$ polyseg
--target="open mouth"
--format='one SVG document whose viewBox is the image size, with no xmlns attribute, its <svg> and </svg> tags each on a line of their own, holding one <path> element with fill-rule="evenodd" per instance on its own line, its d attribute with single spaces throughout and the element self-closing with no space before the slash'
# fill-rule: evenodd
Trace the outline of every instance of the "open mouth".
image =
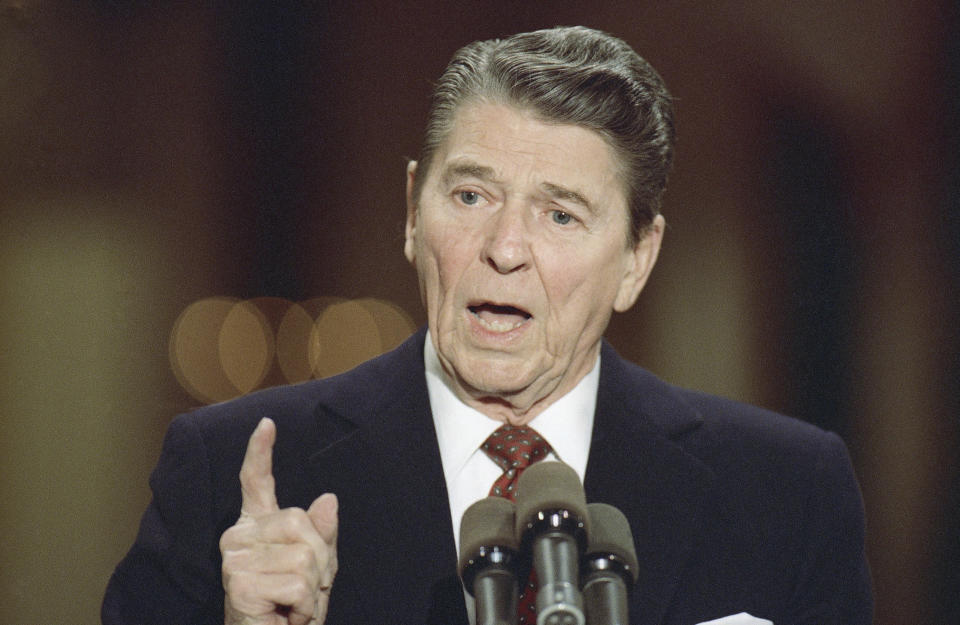
<svg viewBox="0 0 960 625">
<path fill-rule="evenodd" d="M 484 302 L 484 303 L 468 306 L 468 309 L 485 328 L 495 332 L 507 332 L 517 328 L 533 316 L 526 311 L 510 305 L 501 305 Z"/>
</svg>

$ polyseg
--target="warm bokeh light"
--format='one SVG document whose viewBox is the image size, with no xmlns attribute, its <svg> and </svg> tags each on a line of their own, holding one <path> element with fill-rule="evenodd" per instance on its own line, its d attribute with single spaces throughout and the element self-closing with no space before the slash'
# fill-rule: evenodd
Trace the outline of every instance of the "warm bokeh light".
<svg viewBox="0 0 960 625">
<path fill-rule="evenodd" d="M 314 317 L 310 315 L 304 307 L 295 303 L 289 303 L 289 307 L 283 316 L 277 329 L 276 342 L 276 354 L 278 363 L 284 378 L 291 383 L 301 382 L 310 379 L 313 374 L 313 364 L 310 359 L 309 340 L 314 322 Z"/>
<path fill-rule="evenodd" d="M 301 305 L 311 318 L 311 324 L 308 337 L 306 343 L 307 351 L 307 355 L 310 371 L 310 377 L 314 377 L 321 357 L 320 339 L 320 335 L 315 325 L 327 308 L 336 304 L 347 302 L 346 298 L 334 296 L 319 296 L 307 300 L 301 303 Z"/>
<path fill-rule="evenodd" d="M 409 315 L 394 303 L 372 298 L 351 300 L 335 297 L 317 297 L 298 304 L 281 298 L 257 298 L 243 301 L 227 297 L 211 297 L 190 304 L 179 316 L 172 330 L 169 349 L 171 366 L 182 387 L 200 402 L 213 403 L 230 399 L 273 384 L 292 383 L 338 374 L 395 347 L 412 333 L 416 327 Z"/>
<path fill-rule="evenodd" d="M 264 379 L 270 369 L 275 353 L 275 344 L 274 333 L 266 316 L 253 300 L 237 303 L 232 307 L 219 330 L 218 343 L 219 361 L 226 376 L 241 395 L 245 394 L 257 388 Z"/>
<path fill-rule="evenodd" d="M 174 324 L 169 345 L 171 367 L 181 385 L 195 398 L 206 403 L 213 403 L 236 397 L 240 393 L 224 372 L 220 357 L 220 330 L 238 300 L 234 298 L 216 297 L 194 302 L 183 311 Z"/>
<path fill-rule="evenodd" d="M 415 324 L 405 310 L 392 302 L 371 298 L 364 298 L 356 301 L 374 318 L 379 334 L 381 352 L 389 351 L 397 346 L 409 336 L 415 328 Z"/>
<path fill-rule="evenodd" d="M 310 358 L 316 363 L 314 375 L 319 378 L 328 377 L 348 370 L 363 362 L 383 352 L 377 321 L 364 305 L 357 301 L 350 300 L 328 306 L 317 320 L 314 329 L 314 336 L 310 343 L 311 347 L 316 350 L 316 355 Z"/>
</svg>

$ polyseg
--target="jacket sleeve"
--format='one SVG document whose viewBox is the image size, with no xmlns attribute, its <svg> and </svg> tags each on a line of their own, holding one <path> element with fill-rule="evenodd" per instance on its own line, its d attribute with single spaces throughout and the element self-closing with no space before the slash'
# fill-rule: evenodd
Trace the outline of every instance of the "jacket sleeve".
<svg viewBox="0 0 960 625">
<path fill-rule="evenodd" d="M 796 616 L 793 622 L 805 624 L 871 625 L 873 607 L 870 573 L 864 548 L 865 526 L 862 497 L 845 445 L 837 435 L 829 433 L 811 481 L 815 482 L 806 505 L 802 539 L 805 553 L 799 560 L 791 612 Z"/>
<path fill-rule="evenodd" d="M 207 449 L 195 423 L 188 417 L 179 417 L 171 425 L 167 433 L 160 458 L 150 478 L 153 499 L 143 517 L 134 545 L 117 567 L 109 582 L 102 607 L 101 618 L 104 625 L 157 625 L 223 623 L 223 595 L 220 577 L 219 539 L 213 512 L 210 467 Z"/>
</svg>

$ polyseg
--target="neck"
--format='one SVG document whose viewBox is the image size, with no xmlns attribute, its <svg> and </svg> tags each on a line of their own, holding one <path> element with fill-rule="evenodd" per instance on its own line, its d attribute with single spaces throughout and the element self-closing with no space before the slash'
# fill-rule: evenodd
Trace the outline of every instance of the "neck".
<svg viewBox="0 0 960 625">
<path fill-rule="evenodd" d="M 587 359 L 573 375 L 563 375 L 546 383 L 532 384 L 516 391 L 494 392 L 473 387 L 463 380 L 441 356 L 437 354 L 445 383 L 461 401 L 493 420 L 518 426 L 526 425 L 556 401 L 574 389 L 593 368 L 599 356 L 599 343 L 589 359 Z"/>
</svg>

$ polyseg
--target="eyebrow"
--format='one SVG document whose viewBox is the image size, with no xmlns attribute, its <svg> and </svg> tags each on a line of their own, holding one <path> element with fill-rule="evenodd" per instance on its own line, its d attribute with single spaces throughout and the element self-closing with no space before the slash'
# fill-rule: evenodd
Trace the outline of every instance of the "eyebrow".
<svg viewBox="0 0 960 625">
<path fill-rule="evenodd" d="M 549 194 L 553 198 L 572 202 L 581 206 L 586 209 L 591 213 L 595 212 L 595 208 L 587 199 L 584 195 L 577 191 L 558 185 L 549 182 L 541 183 L 541 188 Z"/>
<path fill-rule="evenodd" d="M 480 165 L 471 161 L 453 162 L 445 168 L 441 175 L 441 183 L 444 187 L 449 186 L 456 180 L 464 178 L 475 178 L 486 181 L 492 181 L 496 178 L 494 170 L 491 167 Z"/>
</svg>

